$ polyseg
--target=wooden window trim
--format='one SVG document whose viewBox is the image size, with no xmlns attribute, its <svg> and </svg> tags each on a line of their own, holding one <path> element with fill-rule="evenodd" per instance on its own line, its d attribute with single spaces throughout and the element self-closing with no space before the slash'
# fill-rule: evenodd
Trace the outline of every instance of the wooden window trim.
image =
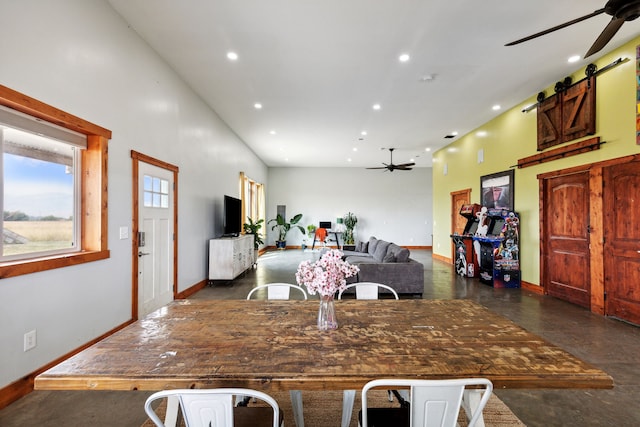
<svg viewBox="0 0 640 427">
<path fill-rule="evenodd" d="M 81 248 L 79 252 L 5 262 L 0 263 L 0 279 L 95 261 L 109 258 L 108 239 L 107 190 L 108 142 L 111 138 L 111 131 L 77 117 L 6 87 L 0 84 L 0 104 L 7 107 L 57 125 L 83 134 L 87 136 L 87 149 L 83 150 L 81 170 L 81 211 L 82 225 L 80 242 Z"/>
</svg>

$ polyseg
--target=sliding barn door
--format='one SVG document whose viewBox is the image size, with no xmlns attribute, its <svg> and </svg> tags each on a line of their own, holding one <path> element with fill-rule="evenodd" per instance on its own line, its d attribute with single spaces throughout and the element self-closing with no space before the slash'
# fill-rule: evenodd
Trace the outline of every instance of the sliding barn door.
<svg viewBox="0 0 640 427">
<path fill-rule="evenodd" d="M 640 325 L 640 161 L 607 167 L 604 171 L 604 216 L 605 226 L 604 230 L 605 242 L 605 309 L 606 315 L 613 316 Z"/>
<path fill-rule="evenodd" d="M 591 294 L 589 236 L 590 227 L 589 220 L 589 172 L 585 171 L 568 175 L 553 177 L 544 180 L 543 191 L 544 202 L 543 227 L 541 238 L 544 258 L 542 276 L 542 281 L 547 294 L 589 308 Z"/>
</svg>

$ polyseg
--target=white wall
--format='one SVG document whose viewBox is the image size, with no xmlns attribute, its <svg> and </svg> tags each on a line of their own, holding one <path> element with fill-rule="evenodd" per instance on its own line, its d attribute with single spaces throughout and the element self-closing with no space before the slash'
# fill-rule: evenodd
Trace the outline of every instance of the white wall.
<svg viewBox="0 0 640 427">
<path fill-rule="evenodd" d="M 411 171 L 384 172 L 380 170 L 369 170 L 357 168 L 270 168 L 267 189 L 267 219 L 275 218 L 278 205 L 286 205 L 287 220 L 297 213 L 303 213 L 302 223 L 306 230 L 306 225 L 311 224 L 318 226 L 319 221 L 331 221 L 335 225 L 337 219 L 352 211 L 357 217 L 356 240 L 366 240 L 371 236 L 390 241 L 403 246 L 432 246 L 432 168 L 415 168 Z M 287 238 L 287 245 L 300 246 L 303 237 L 299 231 L 289 231 Z M 274 245 L 277 235 L 269 223 L 267 227 L 268 235 L 267 245 Z"/>
<path fill-rule="evenodd" d="M 222 196 L 226 194 L 238 196 L 238 179 L 240 170 L 259 182 L 267 182 L 267 168 L 235 135 L 126 24 L 106 3 L 100 0 L 0 0 L 0 49 L 2 53 L 1 84 L 111 130 L 114 135 L 109 145 L 109 246 L 112 256 L 107 260 L 0 280 L 0 387 L 5 386 L 128 320 L 131 309 L 131 239 L 119 240 L 118 227 L 132 225 L 131 198 L 131 149 L 179 166 L 179 241 L 178 288 L 183 290 L 207 278 L 207 239 L 222 233 Z M 37 330 L 37 348 L 23 353 L 23 334 L 33 329 Z"/>
</svg>

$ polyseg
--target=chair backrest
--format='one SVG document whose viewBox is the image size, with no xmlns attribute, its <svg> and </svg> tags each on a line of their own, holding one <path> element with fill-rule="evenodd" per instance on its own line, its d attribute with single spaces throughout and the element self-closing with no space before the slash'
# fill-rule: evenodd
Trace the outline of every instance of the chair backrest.
<svg viewBox="0 0 640 427">
<path fill-rule="evenodd" d="M 473 405 L 465 405 L 469 427 L 474 427 L 491 395 L 493 387 L 490 380 L 482 378 L 471 378 L 469 379 L 432 380 L 418 380 L 384 379 L 371 381 L 364 386 L 362 392 L 362 427 L 368 427 L 367 392 L 373 388 L 383 388 L 387 390 L 402 387 L 410 387 L 410 426 L 425 426 L 452 427 L 456 426 L 465 390 L 468 386 L 467 391 L 481 394 L 481 399 L 473 399 Z"/>
<path fill-rule="evenodd" d="M 315 232 L 315 237 L 313 238 L 317 241 L 321 241 L 324 242 L 327 236 L 327 230 L 324 228 L 317 228 Z"/>
<path fill-rule="evenodd" d="M 380 288 L 388 289 L 393 295 L 395 299 L 399 299 L 397 292 L 391 287 L 387 285 L 379 283 L 369 282 L 358 282 L 346 286 L 345 289 L 339 292 L 338 299 L 341 299 L 342 293 L 348 289 L 355 288 L 356 295 L 356 299 L 361 300 L 374 300 L 378 299 L 378 292 Z"/>
<path fill-rule="evenodd" d="M 290 297 L 290 290 L 294 289 L 302 293 L 305 300 L 307 300 L 307 295 L 305 291 L 299 286 L 287 283 L 269 283 L 271 284 L 260 285 L 252 289 L 247 296 L 247 300 L 251 299 L 251 296 L 260 289 L 267 288 L 267 300 L 288 300 Z"/>
<path fill-rule="evenodd" d="M 154 393 L 145 402 L 144 410 L 157 427 L 164 427 L 164 423 L 158 416 L 152 407 L 152 403 L 156 400 L 165 398 L 172 399 L 178 399 L 179 404 L 187 427 L 233 427 L 234 423 L 233 414 L 233 396 L 238 395 L 254 397 L 267 403 L 273 410 L 273 427 L 279 427 L 280 409 L 275 399 L 265 393 L 256 390 L 239 388 L 221 388 L 219 389 L 189 389 L 167 390 Z"/>
</svg>

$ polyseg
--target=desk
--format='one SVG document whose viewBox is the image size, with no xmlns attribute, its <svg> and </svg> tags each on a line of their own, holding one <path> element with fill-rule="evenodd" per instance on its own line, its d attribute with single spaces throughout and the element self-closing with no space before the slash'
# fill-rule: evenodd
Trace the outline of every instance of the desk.
<svg viewBox="0 0 640 427">
<path fill-rule="evenodd" d="M 332 230 L 330 229 L 326 229 L 327 237 L 328 238 L 330 234 L 333 234 L 336 241 L 337 249 L 341 249 L 342 246 L 340 244 L 339 235 L 343 234 L 343 231 Z M 314 234 L 314 239 L 312 245 L 312 251 L 315 247 L 315 244 L 316 240 Z"/>
<path fill-rule="evenodd" d="M 157 390 L 175 388 L 248 387 L 268 392 L 278 390 L 358 390 L 368 381 L 378 378 L 440 379 L 445 378 L 484 377 L 490 379 L 496 388 L 610 388 L 614 385 L 609 375 L 470 300 L 347 300 L 335 301 L 340 326 L 336 331 L 320 332 L 315 325 L 319 301 L 203 300 L 175 301 L 90 347 L 36 377 L 35 388 L 41 390 Z"/>
</svg>

